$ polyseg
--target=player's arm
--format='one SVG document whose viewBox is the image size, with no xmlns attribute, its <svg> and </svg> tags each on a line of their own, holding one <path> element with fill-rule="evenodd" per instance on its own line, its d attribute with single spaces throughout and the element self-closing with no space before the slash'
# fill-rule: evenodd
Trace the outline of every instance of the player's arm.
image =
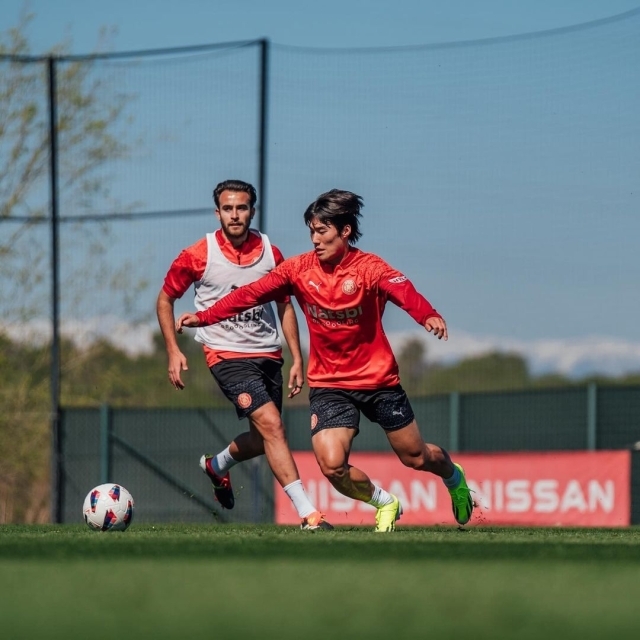
<svg viewBox="0 0 640 640">
<path fill-rule="evenodd" d="M 180 333 L 183 327 L 193 327 L 206 326 L 220 322 L 231 317 L 236 314 L 259 305 L 267 303 L 288 294 L 290 287 L 287 273 L 277 266 L 273 271 L 252 283 L 238 288 L 228 294 L 206 310 L 195 313 L 186 313 L 181 315 L 176 322 L 175 329 Z"/>
<path fill-rule="evenodd" d="M 382 275 L 378 283 L 379 289 L 389 300 L 404 310 L 417 322 L 439 339 L 448 340 L 448 334 L 446 322 L 425 297 L 417 291 L 415 287 L 408 278 L 396 270 L 389 268 Z"/>
<path fill-rule="evenodd" d="M 174 328 L 175 324 L 174 309 L 175 298 L 171 297 L 162 289 L 158 296 L 156 305 L 157 317 L 164 340 L 167 354 L 169 382 L 177 389 L 184 389 L 184 384 L 181 378 L 181 371 L 189 370 L 186 356 L 182 353 L 178 345 Z"/>
<path fill-rule="evenodd" d="M 183 251 L 172 263 L 165 277 L 164 284 L 157 298 L 156 309 L 158 320 L 165 344 L 167 354 L 169 382 L 177 389 L 184 389 L 184 384 L 181 378 L 181 372 L 188 370 L 187 358 L 181 351 L 176 341 L 174 306 L 175 300 L 181 298 L 193 283 L 201 278 L 206 265 L 207 247 L 207 239 L 203 239 Z"/>
<path fill-rule="evenodd" d="M 304 384 L 304 366 L 302 354 L 300 346 L 299 329 L 294 308 L 292 302 L 277 302 L 277 309 L 284 336 L 292 356 L 293 362 L 289 373 L 288 388 L 291 390 L 287 397 L 291 398 L 300 393 Z"/>
</svg>

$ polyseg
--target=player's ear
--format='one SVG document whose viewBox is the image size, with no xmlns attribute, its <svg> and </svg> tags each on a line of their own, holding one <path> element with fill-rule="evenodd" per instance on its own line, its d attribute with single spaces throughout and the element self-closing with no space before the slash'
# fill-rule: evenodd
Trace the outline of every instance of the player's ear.
<svg viewBox="0 0 640 640">
<path fill-rule="evenodd" d="M 349 237 L 351 233 L 351 226 L 347 224 L 343 228 L 340 234 L 342 238 L 346 238 L 345 239 Z"/>
<path fill-rule="evenodd" d="M 250 221 L 253 220 L 255 213 L 255 207 L 251 207 L 250 212 Z"/>
</svg>

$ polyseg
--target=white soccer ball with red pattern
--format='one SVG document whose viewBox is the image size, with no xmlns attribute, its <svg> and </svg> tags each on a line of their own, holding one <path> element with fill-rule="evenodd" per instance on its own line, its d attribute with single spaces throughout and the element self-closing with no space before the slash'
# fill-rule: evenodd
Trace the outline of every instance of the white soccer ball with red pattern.
<svg viewBox="0 0 640 640">
<path fill-rule="evenodd" d="M 95 487 L 87 494 L 83 506 L 83 514 L 85 522 L 91 529 L 101 531 L 124 531 L 130 526 L 133 517 L 134 503 L 132 495 L 121 485 L 114 483 L 107 483 Z"/>
</svg>

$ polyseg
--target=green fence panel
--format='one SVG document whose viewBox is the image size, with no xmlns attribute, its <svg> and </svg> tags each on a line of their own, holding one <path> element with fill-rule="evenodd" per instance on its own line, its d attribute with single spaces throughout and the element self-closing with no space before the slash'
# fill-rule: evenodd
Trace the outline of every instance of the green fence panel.
<svg viewBox="0 0 640 640">
<path fill-rule="evenodd" d="M 219 452 L 237 435 L 247 429 L 247 420 L 239 421 L 233 409 L 116 409 L 103 407 L 94 409 L 65 409 L 62 414 L 64 466 L 63 522 L 80 522 L 82 501 L 89 490 L 103 481 L 106 468 L 110 473 L 110 481 L 119 482 L 131 491 L 137 502 L 136 519 L 140 522 L 269 522 L 273 520 L 273 476 L 264 457 L 238 465 L 232 472 L 237 507 L 226 512 L 212 499 L 210 483 L 197 464 L 201 454 Z M 582 450 L 593 444 L 599 449 L 635 448 L 640 439 L 640 387 L 583 387 L 577 388 L 520 392 L 449 395 L 410 399 L 424 440 L 454 450 L 476 452 Z M 295 451 L 311 451 L 310 420 L 308 407 L 286 408 L 283 413 L 290 446 Z M 359 434 L 354 443 L 353 451 L 391 451 L 384 430 L 362 417 Z M 632 456 L 632 521 L 640 524 L 640 451 Z"/>
<path fill-rule="evenodd" d="M 598 389 L 597 404 L 597 447 L 601 449 L 616 449 L 633 447 L 640 442 L 640 390 L 636 387 L 602 387 Z"/>
<path fill-rule="evenodd" d="M 247 429 L 247 421 L 238 421 L 234 410 L 179 409 L 113 409 L 111 413 L 111 481 L 120 483 L 130 491 L 136 501 L 136 522 L 269 522 L 273 520 L 273 477 L 264 457 L 239 465 L 233 472 L 233 482 L 237 506 L 231 511 L 224 510 L 213 500 L 210 483 L 198 466 L 201 454 L 220 451 L 239 433 Z M 64 523 L 81 521 L 82 502 L 89 489 L 101 483 L 100 410 L 67 410 L 63 413 L 65 465 Z"/>
<path fill-rule="evenodd" d="M 460 395 L 460 451 L 508 451 L 583 450 L 587 448 L 587 394 L 584 388 L 563 390 L 520 392 L 497 394 L 478 394 Z"/>
</svg>

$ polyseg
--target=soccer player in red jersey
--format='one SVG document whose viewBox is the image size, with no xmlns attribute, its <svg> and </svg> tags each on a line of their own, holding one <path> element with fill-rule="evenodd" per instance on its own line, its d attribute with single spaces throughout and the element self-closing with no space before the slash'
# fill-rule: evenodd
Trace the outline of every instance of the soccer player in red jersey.
<svg viewBox="0 0 640 640">
<path fill-rule="evenodd" d="M 352 192 L 334 189 L 318 197 L 305 211 L 304 220 L 310 230 L 313 251 L 286 260 L 262 278 L 229 294 L 207 309 L 180 316 L 175 328 L 209 326 L 253 306 L 287 294 L 294 294 L 305 315 L 310 335 L 310 353 L 307 374 L 310 391 L 311 428 L 313 450 L 321 470 L 330 483 L 343 495 L 372 504 L 377 508 L 376 532 L 392 532 L 403 511 L 399 499 L 373 483 L 365 472 L 348 464 L 352 443 L 359 430 L 360 412 L 383 428 L 392 448 L 403 464 L 416 470 L 434 473 L 442 478 L 450 492 L 455 520 L 463 526 L 472 517 L 473 503 L 462 466 L 454 463 L 446 451 L 437 445 L 425 443 L 418 428 L 410 402 L 400 384 L 398 366 L 382 326 L 382 317 L 386 303 L 390 301 L 405 310 L 413 319 L 438 338 L 448 340 L 445 320 L 415 288 L 405 275 L 394 269 L 377 255 L 361 251 L 354 246 L 360 237 L 361 198 Z"/>
<path fill-rule="evenodd" d="M 235 406 L 239 419 L 248 418 L 250 430 L 237 436 L 227 448 L 216 455 L 203 454 L 199 464 L 213 484 L 214 495 L 224 508 L 233 509 L 235 502 L 229 470 L 239 462 L 265 454 L 274 475 L 292 501 L 301 519 L 301 528 L 311 530 L 333 528 L 315 508 L 304 491 L 295 462 L 289 449 L 281 417 L 283 380 L 281 343 L 272 304 L 260 303 L 249 310 L 228 318 L 227 322 L 198 329 L 194 338 L 203 344 L 207 365 L 222 391 Z M 283 262 L 283 256 L 265 235 L 249 228 L 255 213 L 256 192 L 252 185 L 238 180 L 228 180 L 217 185 L 213 193 L 220 228 L 181 252 L 171 265 L 157 300 L 157 315 L 167 350 L 169 382 L 177 389 L 183 389 L 182 372 L 188 369 L 186 356 L 180 351 L 175 334 L 174 303 L 194 284 L 195 306 L 202 310 L 238 287 L 253 282 Z M 289 377 L 290 398 L 300 393 L 304 380 L 297 319 L 289 295 L 274 295 L 283 333 L 294 358 Z"/>
</svg>

